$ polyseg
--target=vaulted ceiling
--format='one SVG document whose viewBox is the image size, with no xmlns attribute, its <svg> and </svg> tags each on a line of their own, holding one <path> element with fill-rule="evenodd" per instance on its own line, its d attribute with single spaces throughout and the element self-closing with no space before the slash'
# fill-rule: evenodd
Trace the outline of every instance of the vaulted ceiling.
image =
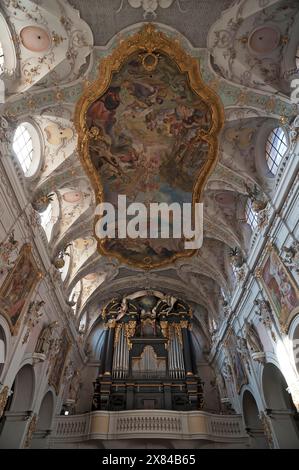
<svg viewBox="0 0 299 470">
<path fill-rule="evenodd" d="M 284 53 L 286 66 L 292 65 L 290 57 L 295 57 L 293 41 L 282 40 L 264 53 L 270 65 L 266 71 L 260 54 L 255 56 L 252 44 L 250 51 L 254 74 L 245 73 L 246 65 L 243 60 L 244 48 L 253 29 L 267 22 L 267 13 L 273 23 L 277 17 L 282 29 L 280 36 L 291 36 L 295 20 L 295 2 L 287 1 L 250 2 L 252 8 L 247 8 L 247 1 L 216 0 L 212 6 L 209 0 L 175 0 L 169 8 L 157 8 L 151 18 L 158 29 L 170 37 L 178 40 L 186 52 L 198 60 L 204 82 L 218 95 L 225 112 L 225 123 L 220 135 L 219 160 L 207 183 L 203 194 L 204 210 L 204 245 L 192 258 L 181 258 L 168 265 L 153 269 L 144 269 L 129 265 L 112 256 L 104 256 L 98 252 L 94 232 L 95 193 L 89 178 L 83 169 L 77 146 L 77 133 L 74 123 L 75 106 L 86 87 L 98 77 L 98 63 L 117 47 L 120 39 L 139 31 L 144 21 L 145 8 L 134 8 L 125 0 L 76 0 L 47 2 L 42 0 L 21 2 L 27 7 L 20 13 L 21 19 L 16 23 L 14 16 L 18 6 L 15 2 L 4 1 L 4 12 L 17 34 L 21 27 L 32 21 L 28 14 L 40 19 L 55 32 L 55 46 L 50 55 L 41 51 L 38 60 L 29 48 L 19 47 L 19 72 L 10 83 L 10 95 L 5 106 L 6 119 L 15 126 L 17 122 L 28 118 L 37 125 L 42 137 L 42 165 L 36 176 L 27 181 L 23 178 L 24 188 L 34 201 L 44 194 L 54 193 L 53 208 L 53 226 L 49 244 L 44 233 L 45 246 L 52 260 L 69 243 L 69 268 L 63 281 L 67 298 L 72 297 L 78 321 L 88 312 L 90 326 L 98 317 L 101 306 L 112 297 L 142 289 L 156 289 L 175 294 L 199 306 L 198 316 L 207 314 L 217 320 L 221 314 L 223 296 L 230 296 L 237 282 L 229 258 L 229 250 L 238 247 L 245 257 L 250 249 L 250 229 L 245 220 L 246 184 L 256 184 L 267 196 L 271 195 L 275 182 L 261 171 L 260 154 L 265 142 L 265 131 L 283 121 L 291 121 L 298 111 L 290 102 L 285 81 L 276 78 L 279 59 Z M 258 86 L 267 73 L 268 86 Z M 243 76 L 236 73 L 242 60 Z M 280 78 L 286 70 L 279 70 Z"/>
</svg>

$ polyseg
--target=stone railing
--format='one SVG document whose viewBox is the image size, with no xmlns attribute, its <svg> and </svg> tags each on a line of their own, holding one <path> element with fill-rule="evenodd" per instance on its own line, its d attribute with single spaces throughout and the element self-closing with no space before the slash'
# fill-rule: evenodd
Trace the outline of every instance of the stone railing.
<svg viewBox="0 0 299 470">
<path fill-rule="evenodd" d="M 80 415 L 60 416 L 56 418 L 53 432 L 50 439 L 52 449 L 56 446 L 61 446 L 65 443 L 85 442 L 91 440 L 98 440 L 146 438 L 177 439 L 181 440 L 188 439 L 202 439 L 215 442 L 246 443 L 249 438 L 243 427 L 241 416 L 237 415 L 218 415 L 200 411 L 180 412 L 160 410 L 135 410 L 131 411 L 114 412 L 97 411 Z"/>
<path fill-rule="evenodd" d="M 230 420 L 231 421 L 220 419 L 222 418 L 218 418 L 214 419 L 210 419 L 210 428 L 213 435 L 222 436 L 239 436 L 242 431 L 242 429 L 241 422 L 234 420 L 236 421 Z"/>
<path fill-rule="evenodd" d="M 87 415 L 78 415 L 80 416 L 75 415 L 75 416 L 64 417 L 64 419 L 58 419 L 56 423 L 56 436 L 80 436 L 84 435 L 87 427 L 88 423 Z"/>
<path fill-rule="evenodd" d="M 182 429 L 181 417 L 167 417 L 163 416 L 159 417 L 151 416 L 140 417 L 134 416 L 128 416 L 126 417 L 118 417 L 116 426 L 118 433 L 127 432 L 153 432 L 174 432 L 179 433 Z"/>
</svg>

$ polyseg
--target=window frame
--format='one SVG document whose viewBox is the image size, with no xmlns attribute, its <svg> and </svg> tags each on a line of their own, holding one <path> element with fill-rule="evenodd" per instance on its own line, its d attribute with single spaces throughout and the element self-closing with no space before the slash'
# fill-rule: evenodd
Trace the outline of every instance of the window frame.
<svg viewBox="0 0 299 470">
<path fill-rule="evenodd" d="M 13 35 L 7 22 L 1 11 L 0 14 L 0 40 L 4 58 L 3 62 L 4 66 L 3 68 L 4 78 L 13 76 L 13 75 L 17 69 L 17 65 L 18 63 L 14 38 L 13 40 Z"/>
<path fill-rule="evenodd" d="M 40 135 L 36 125 L 29 121 L 22 121 L 17 124 L 13 137 L 12 146 L 13 153 L 23 174 L 26 179 L 34 178 L 38 172 L 41 166 L 42 160 L 42 148 Z M 17 149 L 15 149 L 16 142 L 16 135 L 21 126 L 24 130 L 30 137 L 31 144 L 32 150 L 32 155 L 29 167 L 24 167 L 23 163 L 26 158 L 23 159 L 21 158 Z M 20 139 L 20 136 L 17 137 Z"/>
<path fill-rule="evenodd" d="M 50 201 L 47 207 L 44 211 L 40 212 L 39 211 L 40 219 L 40 223 L 45 232 L 47 233 L 47 228 L 51 221 L 53 214 L 53 208 L 51 203 Z M 46 220 L 46 224 L 45 222 Z"/>
<path fill-rule="evenodd" d="M 252 231 L 255 231 L 256 227 L 257 229 L 258 221 L 258 216 L 257 212 L 253 210 L 252 203 L 251 199 L 249 197 L 246 202 L 245 211 L 245 218 L 246 222 L 250 227 Z"/>
<path fill-rule="evenodd" d="M 270 172 L 275 176 L 277 175 L 280 166 L 288 150 L 288 141 L 286 133 L 283 127 L 277 126 L 270 132 L 267 138 L 265 148 L 265 156 L 267 165 Z"/>
</svg>

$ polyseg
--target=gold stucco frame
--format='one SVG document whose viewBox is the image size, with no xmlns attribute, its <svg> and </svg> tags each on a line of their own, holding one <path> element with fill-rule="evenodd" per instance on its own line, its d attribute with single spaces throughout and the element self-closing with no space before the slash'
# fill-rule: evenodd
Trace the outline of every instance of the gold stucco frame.
<svg viewBox="0 0 299 470">
<path fill-rule="evenodd" d="M 280 256 L 279 251 L 277 247 L 271 243 L 269 243 L 266 248 L 266 252 L 259 267 L 256 270 L 255 274 L 270 303 L 271 307 L 280 326 L 283 333 L 287 334 L 289 330 L 291 324 L 296 315 L 299 313 L 299 307 L 297 306 L 292 310 L 287 313 L 283 311 L 278 313 L 277 307 L 273 300 L 271 293 L 268 286 L 263 277 L 263 270 L 272 253 L 274 255 L 280 266 L 286 275 L 290 283 L 298 296 L 299 294 L 299 289 L 297 284 L 291 272 L 285 264 Z"/>
<path fill-rule="evenodd" d="M 7 320 L 12 335 L 14 336 L 18 334 L 20 326 L 23 320 L 25 312 L 28 308 L 30 302 L 34 291 L 39 282 L 43 277 L 42 273 L 39 269 L 35 259 L 32 253 L 32 246 L 29 244 L 24 244 L 21 249 L 18 256 L 12 269 L 7 275 L 0 289 L 0 314 Z M 22 259 L 26 259 L 30 261 L 31 264 L 34 271 L 35 277 L 31 287 L 24 300 L 24 304 L 19 315 L 15 324 L 12 323 L 10 316 L 6 313 L 1 304 L 2 299 L 5 299 L 8 287 L 9 287 L 14 277 L 17 276 L 19 263 Z"/>
<path fill-rule="evenodd" d="M 76 106 L 74 122 L 78 136 L 78 151 L 84 168 L 94 187 L 97 205 L 103 201 L 103 188 L 99 177 L 94 168 L 89 156 L 89 137 L 86 122 L 86 116 L 89 106 L 106 92 L 110 85 L 114 74 L 118 72 L 129 57 L 136 53 L 151 54 L 155 52 L 163 53 L 175 62 L 180 72 L 187 74 L 191 90 L 202 99 L 209 107 L 211 114 L 212 126 L 209 133 L 202 133 L 200 137 L 208 143 L 209 149 L 207 161 L 199 173 L 193 188 L 192 198 L 193 204 L 200 202 L 203 189 L 218 160 L 218 136 L 223 126 L 224 120 L 224 113 L 222 104 L 219 97 L 202 80 L 200 71 L 199 60 L 187 54 L 178 41 L 170 38 L 161 31 L 157 31 L 152 24 L 146 24 L 141 30 L 127 39 L 121 40 L 118 47 L 108 56 L 102 59 L 99 65 L 99 71 L 98 78 L 85 89 Z M 117 258 L 121 262 L 145 269 L 150 269 L 169 264 L 179 257 L 188 257 L 194 255 L 198 250 L 187 250 L 177 253 L 172 257 L 157 263 L 146 262 L 141 263 L 125 258 L 118 253 L 106 250 L 104 246 L 105 239 L 98 239 L 98 249 L 100 253 Z M 98 219 L 95 217 L 95 224 Z"/>
</svg>

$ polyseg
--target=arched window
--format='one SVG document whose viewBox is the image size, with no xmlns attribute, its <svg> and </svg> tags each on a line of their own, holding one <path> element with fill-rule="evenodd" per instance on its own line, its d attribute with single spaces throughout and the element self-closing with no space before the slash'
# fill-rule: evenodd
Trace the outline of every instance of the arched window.
<svg viewBox="0 0 299 470">
<path fill-rule="evenodd" d="M 266 147 L 266 158 L 269 170 L 275 175 L 284 156 L 287 150 L 288 145 L 287 144 L 287 139 L 286 135 L 284 131 L 281 127 L 276 127 L 278 128 L 273 129 L 269 135 L 267 140 Z"/>
<path fill-rule="evenodd" d="M 70 267 L 71 257 L 70 247 L 67 247 L 64 253 L 64 263 L 65 261 L 63 268 L 59 269 L 61 276 L 62 281 L 64 281 L 66 279 Z"/>
<path fill-rule="evenodd" d="M 23 123 L 17 127 L 14 135 L 13 144 L 13 149 L 23 170 L 24 174 L 28 173 L 30 167 L 33 159 L 33 143 L 31 135 L 27 127 Z"/>
<path fill-rule="evenodd" d="M 256 227 L 258 222 L 257 213 L 253 210 L 252 205 L 252 201 L 249 199 L 248 199 L 245 210 L 245 215 L 247 223 L 249 224 L 252 230 L 254 230 Z"/>
<path fill-rule="evenodd" d="M 30 177 L 34 175 L 37 171 L 40 163 L 41 149 L 41 144 L 39 135 L 37 130 L 31 123 L 27 122 L 22 122 L 17 128 L 14 135 L 13 142 L 13 150 L 17 158 L 26 177 Z"/>
<path fill-rule="evenodd" d="M 83 317 L 81 319 L 79 325 L 79 332 L 85 332 L 87 320 L 87 317 L 86 312 Z"/>
<path fill-rule="evenodd" d="M 69 297 L 68 302 L 74 312 L 75 315 L 76 313 L 77 303 L 81 292 L 82 286 L 82 284 L 80 280 L 75 286 L 72 291 Z"/>
<path fill-rule="evenodd" d="M 7 77 L 12 76 L 17 69 L 17 65 L 18 63 L 15 45 L 16 42 L 13 37 L 13 33 L 10 29 L 10 27 L 7 22 L 5 16 L 0 12 L 0 73 L 4 72 L 7 73 Z M 3 1 L 0 5 L 2 6 Z"/>
<path fill-rule="evenodd" d="M 47 207 L 44 211 L 40 213 L 41 223 L 41 224 L 47 234 L 48 231 L 47 228 L 51 222 L 52 212 L 52 206 L 50 202 Z"/>
</svg>

